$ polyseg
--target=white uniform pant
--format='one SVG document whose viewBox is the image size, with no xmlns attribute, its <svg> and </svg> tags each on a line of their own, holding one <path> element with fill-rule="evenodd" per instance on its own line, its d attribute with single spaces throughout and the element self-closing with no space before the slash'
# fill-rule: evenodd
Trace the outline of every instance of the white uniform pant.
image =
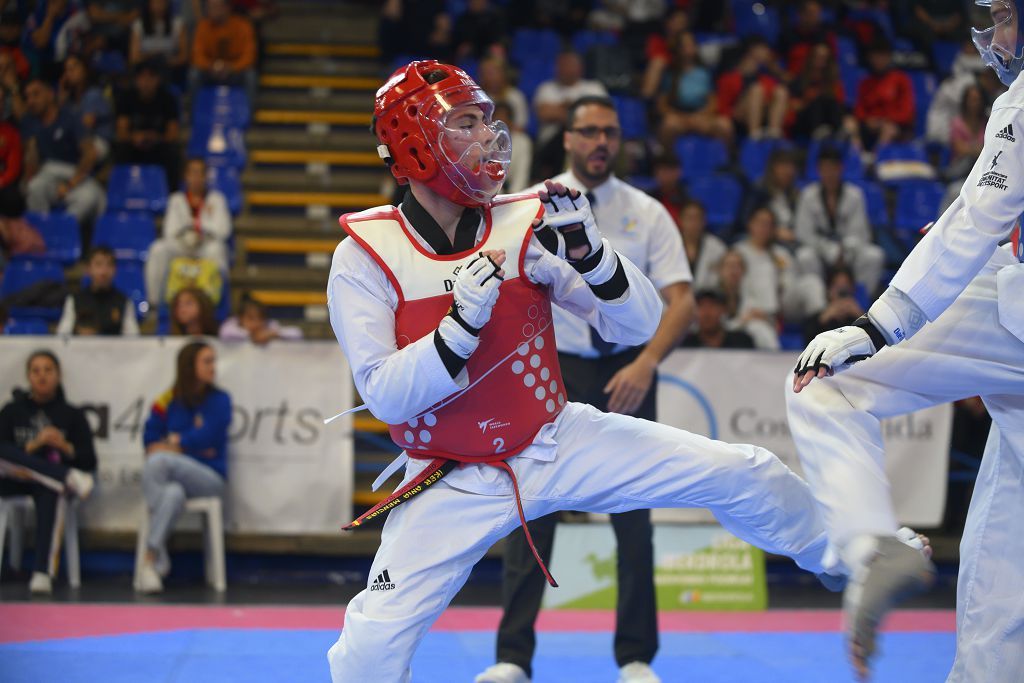
<svg viewBox="0 0 1024 683">
<path fill-rule="evenodd" d="M 788 555 L 809 571 L 822 572 L 821 560 L 827 543 L 817 509 L 806 483 L 771 453 L 755 446 L 726 444 L 660 424 L 622 415 L 603 413 L 585 404 L 568 403 L 555 422 L 544 427 L 531 446 L 508 461 L 517 475 L 526 517 L 532 519 L 563 509 L 599 512 L 619 512 L 650 507 L 707 507 L 731 533 L 770 552 Z M 372 565 L 366 588 L 348 604 L 341 636 L 328 654 L 333 683 L 408 683 L 411 679 L 410 661 L 421 639 L 464 583 L 474 565 L 493 544 L 520 524 L 508 474 L 490 465 L 458 467 L 438 483 L 391 511 L 385 524 L 380 547 Z M 422 470 L 424 463 L 413 461 L 407 469 L 406 480 Z M 386 571 L 385 580 L 374 582 Z"/>
<path fill-rule="evenodd" d="M 1000 250 L 949 309 L 907 341 L 888 349 L 836 376 L 811 382 L 799 395 L 786 388 L 790 428 L 807 478 L 822 509 L 830 540 L 841 556 L 847 541 L 861 534 L 895 535 L 898 527 L 884 470 L 880 419 L 980 394 L 998 428 L 990 435 L 962 539 L 957 615 L 957 657 L 949 682 L 1019 681 L 1024 670 L 1024 516 L 1024 343 L 1000 324 L 996 272 L 1003 268 L 1024 269 L 1007 251 Z M 1024 290 L 1003 290 L 1003 323 L 1012 326 L 1007 315 L 1014 306 L 1017 320 L 1024 321 Z"/>
</svg>

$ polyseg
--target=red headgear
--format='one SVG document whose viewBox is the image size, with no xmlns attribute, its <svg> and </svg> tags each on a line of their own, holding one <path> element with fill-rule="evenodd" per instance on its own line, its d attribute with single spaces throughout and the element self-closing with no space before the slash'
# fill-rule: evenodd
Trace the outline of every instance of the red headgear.
<svg viewBox="0 0 1024 683">
<path fill-rule="evenodd" d="M 378 152 L 385 161 L 390 160 L 390 170 L 401 185 L 412 179 L 422 183 L 441 196 L 460 205 L 474 207 L 487 204 L 496 195 L 505 179 L 505 172 L 511 156 L 511 139 L 507 128 L 503 122 L 492 122 L 493 103 L 476 83 L 461 69 L 432 60 L 414 62 L 397 70 L 376 93 L 374 114 L 375 120 L 374 130 L 380 142 Z M 472 116 L 449 121 L 449 113 L 466 105 L 476 105 L 483 118 Z"/>
</svg>

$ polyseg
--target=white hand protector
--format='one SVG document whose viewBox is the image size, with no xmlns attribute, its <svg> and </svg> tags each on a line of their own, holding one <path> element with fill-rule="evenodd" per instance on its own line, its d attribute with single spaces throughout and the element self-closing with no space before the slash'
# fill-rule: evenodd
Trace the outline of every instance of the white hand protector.
<svg viewBox="0 0 1024 683">
<path fill-rule="evenodd" d="M 845 370 L 852 364 L 870 357 L 878 351 L 867 331 L 860 327 L 849 325 L 821 333 L 815 337 L 800 355 L 795 370 L 796 375 L 802 375 L 808 371 L 818 372 L 822 368 L 827 368 L 829 375 Z"/>
<path fill-rule="evenodd" d="M 481 254 L 459 271 L 453 290 L 454 298 L 451 314 L 461 324 L 475 334 L 489 321 L 493 307 L 497 300 L 502 279 L 498 272 L 500 268 L 489 258 Z"/>
<path fill-rule="evenodd" d="M 545 211 L 539 222 L 533 227 L 535 235 L 543 246 L 558 257 L 571 262 L 580 261 L 596 253 L 602 247 L 602 240 L 588 200 L 580 192 L 549 181 L 546 185 L 547 189 L 539 191 L 538 196 Z M 581 247 L 589 248 L 576 258 L 571 258 L 569 253 Z"/>
</svg>

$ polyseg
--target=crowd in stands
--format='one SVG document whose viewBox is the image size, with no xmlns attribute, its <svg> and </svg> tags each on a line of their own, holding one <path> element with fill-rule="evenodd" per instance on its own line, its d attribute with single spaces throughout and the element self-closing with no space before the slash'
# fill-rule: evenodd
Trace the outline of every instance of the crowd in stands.
<svg viewBox="0 0 1024 683">
<path fill-rule="evenodd" d="M 816 320 L 839 319 L 834 313 L 864 307 L 917 240 L 919 230 L 951 202 L 979 154 L 990 105 L 1003 89 L 991 70 L 984 68 L 969 36 L 973 3 L 954 0 L 791 0 L 783 2 L 672 0 L 565 0 L 388 0 L 381 11 L 380 46 L 389 68 L 418 57 L 454 61 L 473 75 L 496 103 L 497 113 L 513 130 L 515 152 L 508 189 L 514 192 L 560 172 L 565 164 L 562 137 L 567 106 L 579 96 L 611 93 L 619 109 L 625 143 L 618 174 L 661 200 L 678 222 L 695 277 L 695 291 L 703 291 L 709 308 L 723 301 L 728 331 L 746 331 L 759 349 L 801 348 Z"/>
</svg>

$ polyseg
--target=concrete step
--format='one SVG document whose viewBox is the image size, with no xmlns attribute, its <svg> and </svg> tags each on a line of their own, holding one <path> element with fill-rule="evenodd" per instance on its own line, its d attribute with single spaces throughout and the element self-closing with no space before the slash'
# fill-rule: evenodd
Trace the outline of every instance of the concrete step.
<svg viewBox="0 0 1024 683">
<path fill-rule="evenodd" d="M 377 12 L 365 9 L 357 13 L 336 12 L 334 7 L 322 8 L 319 13 L 304 15 L 293 13 L 288 6 L 284 15 L 266 23 L 262 28 L 262 38 L 269 43 L 310 43 L 333 44 L 372 44 L 376 42 L 378 31 L 378 23 Z"/>
<path fill-rule="evenodd" d="M 323 238 L 327 237 L 339 239 L 343 238 L 344 233 L 337 221 L 337 215 L 326 219 L 310 218 L 298 215 L 276 215 L 243 213 L 234 220 L 234 232 L 241 236 L 271 236 L 305 238 Z"/>
<path fill-rule="evenodd" d="M 357 211 L 389 203 L 391 197 L 377 193 L 302 192 L 272 191 L 252 191 L 247 194 L 247 202 L 250 207 L 260 207 L 276 209 L 294 208 L 308 210 L 312 207 L 326 207 L 327 213 L 336 212 Z"/>
<path fill-rule="evenodd" d="M 379 169 L 384 170 L 383 162 L 375 152 L 321 151 L 317 150 L 255 150 L 249 154 L 249 161 L 255 165 L 292 165 L 321 164 L 332 167 L 358 167 Z"/>
<path fill-rule="evenodd" d="M 255 126 L 246 133 L 246 145 L 251 154 L 258 150 L 301 150 L 367 152 L 376 155 L 376 139 L 368 130 L 346 129 L 332 129 L 323 133 L 311 133 L 300 129 L 288 128 L 272 128 Z"/>
<path fill-rule="evenodd" d="M 374 104 L 373 97 L 362 91 L 342 91 L 326 90 L 319 92 L 284 90 L 266 90 L 258 93 L 256 99 L 256 110 L 272 109 L 292 109 L 299 110 L 332 111 L 363 112 L 372 114 Z"/>
<path fill-rule="evenodd" d="M 251 168 L 244 173 L 242 179 L 245 192 L 261 191 L 329 192 L 342 193 L 377 193 L 388 176 L 380 171 L 363 171 L 347 169 L 323 174 L 315 174 L 281 168 L 270 167 L 266 168 Z"/>
<path fill-rule="evenodd" d="M 290 109 L 263 109 L 257 110 L 254 116 L 254 123 L 268 125 L 281 125 L 308 126 L 312 124 L 322 124 L 337 127 L 355 127 L 368 129 L 372 120 L 372 113 L 366 112 L 303 110 L 298 108 Z"/>
<path fill-rule="evenodd" d="M 263 88 L 294 89 L 323 89 L 347 91 L 376 91 L 383 83 L 382 79 L 376 77 L 356 76 L 319 75 L 306 73 L 298 74 L 268 74 L 264 73 L 260 77 L 259 85 Z"/>
<path fill-rule="evenodd" d="M 267 44 L 265 52 L 268 56 L 279 57 L 325 57 L 379 59 L 380 55 L 380 48 L 374 44 L 340 44 L 299 42 L 293 43 L 285 42 Z"/>
<path fill-rule="evenodd" d="M 380 76 L 381 66 L 374 60 L 356 59 L 316 56 L 318 57 L 267 57 L 260 69 L 262 74 L 277 74 L 362 77 L 376 78 Z"/>
<path fill-rule="evenodd" d="M 325 290 L 330 268 L 317 268 L 293 266 L 276 266 L 250 265 L 236 266 L 231 272 L 231 283 L 233 288 L 240 289 L 281 290 L 285 291 L 306 290 L 314 290 L 321 291 Z"/>
</svg>

